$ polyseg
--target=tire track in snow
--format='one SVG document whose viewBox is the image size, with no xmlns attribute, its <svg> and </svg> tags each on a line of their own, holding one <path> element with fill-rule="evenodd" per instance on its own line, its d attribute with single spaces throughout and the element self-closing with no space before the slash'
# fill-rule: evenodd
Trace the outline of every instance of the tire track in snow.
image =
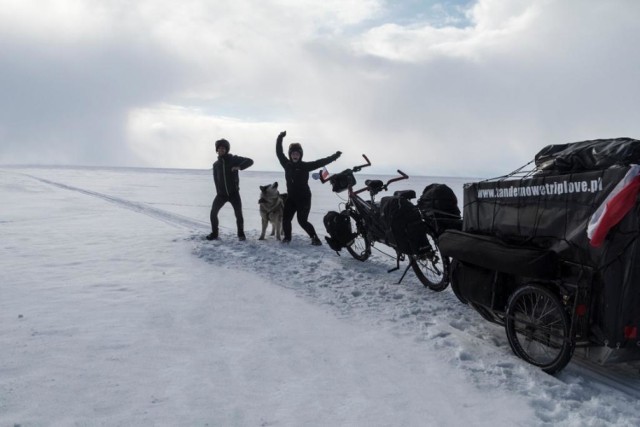
<svg viewBox="0 0 640 427">
<path fill-rule="evenodd" d="M 120 207 L 124 208 L 146 215 L 164 222 L 169 225 L 193 229 L 200 229 L 204 227 L 208 228 L 210 226 L 208 222 L 200 221 L 184 216 L 149 206 L 148 204 L 132 201 L 106 194 L 84 189 L 26 174 L 22 174 L 43 183 L 57 187 L 62 189 L 79 193 L 104 200 Z"/>
<path fill-rule="evenodd" d="M 578 354 L 575 354 L 571 364 L 568 368 L 569 371 L 575 371 L 576 374 L 591 378 L 595 381 L 608 387 L 625 393 L 640 400 L 640 362 L 601 365 L 586 359 Z"/>
</svg>

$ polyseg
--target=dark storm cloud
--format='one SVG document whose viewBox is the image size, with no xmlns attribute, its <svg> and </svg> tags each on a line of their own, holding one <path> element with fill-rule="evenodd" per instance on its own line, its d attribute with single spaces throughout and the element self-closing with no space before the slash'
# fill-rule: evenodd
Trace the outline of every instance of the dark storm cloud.
<svg viewBox="0 0 640 427">
<path fill-rule="evenodd" d="M 0 131 L 2 153 L 0 160 L 9 161 L 14 158 L 23 162 L 68 162 L 77 160 L 91 164 L 119 164 L 136 163 L 128 151 L 124 134 L 128 109 L 136 105 L 144 105 L 164 99 L 181 85 L 181 76 L 168 55 L 152 45 L 137 45 L 126 41 L 101 43 L 33 43 L 5 38 L 0 44 Z"/>
</svg>

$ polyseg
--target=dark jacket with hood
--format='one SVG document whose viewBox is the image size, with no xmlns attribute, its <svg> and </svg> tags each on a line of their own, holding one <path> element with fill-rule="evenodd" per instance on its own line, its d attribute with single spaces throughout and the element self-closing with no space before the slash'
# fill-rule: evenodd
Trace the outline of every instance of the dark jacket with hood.
<svg viewBox="0 0 640 427">
<path fill-rule="evenodd" d="M 299 143 L 296 151 L 300 152 L 301 156 L 298 162 L 291 161 L 289 157 L 285 156 L 282 146 L 284 136 L 280 135 L 277 139 L 276 148 L 276 153 L 279 161 L 284 169 L 287 186 L 287 190 L 289 197 L 299 195 L 311 196 L 311 191 L 308 184 L 309 178 L 309 173 L 323 167 L 336 160 L 340 155 L 337 153 L 328 157 L 309 162 L 302 161 L 302 157 L 303 153 Z"/>
<path fill-rule="evenodd" d="M 218 156 L 218 160 L 213 165 L 213 177 L 217 193 L 221 195 L 228 196 L 239 193 L 239 176 L 238 171 L 232 171 L 232 167 L 237 167 L 241 170 L 246 169 L 254 164 L 253 159 L 237 156 L 228 153 L 222 156 Z"/>
</svg>

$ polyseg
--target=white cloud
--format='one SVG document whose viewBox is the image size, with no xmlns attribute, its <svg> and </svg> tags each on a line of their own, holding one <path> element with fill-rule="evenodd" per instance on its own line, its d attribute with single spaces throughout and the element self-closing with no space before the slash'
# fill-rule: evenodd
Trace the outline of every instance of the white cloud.
<svg viewBox="0 0 640 427">
<path fill-rule="evenodd" d="M 529 0 L 508 1 L 500 0 L 483 0 L 475 4 L 467 13 L 471 25 L 464 28 L 449 26 L 435 27 L 429 24 L 405 26 L 389 23 L 370 29 L 352 44 L 358 53 L 368 54 L 396 61 L 419 62 L 444 56 L 457 57 L 480 58 L 485 50 L 504 44 L 508 44 L 535 25 L 535 20 L 548 0 L 533 2 Z"/>
<path fill-rule="evenodd" d="M 78 42 L 106 34 L 110 18 L 100 3 L 93 3 L 80 0 L 52 0 L 44 2 L 35 0 L 3 0 L 0 9 L 0 33 L 7 37 L 24 37 L 28 39 L 53 42 Z"/>
<path fill-rule="evenodd" d="M 277 170 L 275 158 L 275 143 L 277 135 L 284 129 L 295 134 L 298 126 L 284 123 L 278 124 L 268 122 L 246 121 L 231 117 L 205 115 L 201 110 L 168 105 L 161 105 L 151 108 L 139 109 L 131 111 L 128 119 L 127 134 L 132 150 L 146 166 L 159 165 L 178 168 L 187 167 L 207 169 L 215 159 L 214 141 L 223 137 L 231 142 L 231 153 L 250 156 L 261 166 L 260 170 Z"/>
<path fill-rule="evenodd" d="M 626 0 L 478 0 L 467 10 L 469 26 L 461 28 L 385 19 L 390 6 L 381 0 L 318 1 L 268 0 L 207 1 L 203 0 L 77 1 L 5 0 L 0 8 L 0 123 L 2 134 L 0 162 L 17 161 L 42 147 L 56 147 L 70 163 L 114 162 L 179 167 L 201 167 L 210 163 L 207 141 L 221 136 L 238 141 L 262 157 L 260 140 L 270 147 L 277 133 L 285 128 L 319 157 L 340 149 L 347 165 L 365 152 L 384 170 L 407 169 L 417 173 L 456 174 L 503 173 L 524 163 L 546 144 L 610 136 L 640 137 L 635 104 L 640 94 L 636 73 L 640 60 L 635 17 L 640 16 L 640 3 Z M 263 157 L 264 169 L 277 169 L 269 147 Z"/>
</svg>

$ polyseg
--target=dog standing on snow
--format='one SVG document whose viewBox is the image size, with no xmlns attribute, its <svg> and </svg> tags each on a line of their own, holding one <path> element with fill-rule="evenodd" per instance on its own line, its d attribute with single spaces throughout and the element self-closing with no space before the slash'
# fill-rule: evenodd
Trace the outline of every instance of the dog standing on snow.
<svg viewBox="0 0 640 427">
<path fill-rule="evenodd" d="M 278 182 L 273 182 L 275 183 L 265 186 L 260 186 L 261 194 L 259 201 L 258 200 L 260 214 L 262 221 L 262 231 L 259 240 L 264 240 L 266 231 L 270 222 L 272 225 L 272 229 L 271 236 L 275 234 L 277 240 L 281 240 L 284 199 L 286 198 L 286 194 L 279 194 L 278 187 Z"/>
</svg>

